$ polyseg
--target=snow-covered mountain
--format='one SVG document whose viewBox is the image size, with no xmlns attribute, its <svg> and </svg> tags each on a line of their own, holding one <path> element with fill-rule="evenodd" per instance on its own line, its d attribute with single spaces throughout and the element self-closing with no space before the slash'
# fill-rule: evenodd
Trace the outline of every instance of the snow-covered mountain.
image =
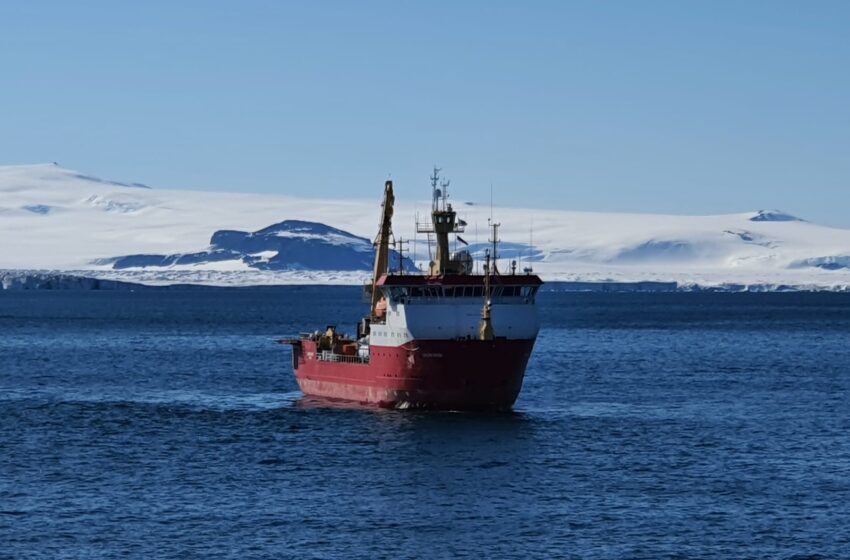
<svg viewBox="0 0 850 560">
<path fill-rule="evenodd" d="M 374 197 L 358 200 L 332 200 L 269 195 L 206 192 L 151 188 L 136 183 L 108 181 L 50 164 L 0 167 L 0 269 L 88 271 L 101 277 L 152 280 L 176 277 L 183 281 L 216 282 L 218 277 L 265 283 L 321 280 L 335 271 L 349 271 L 336 277 L 356 283 L 367 277 L 371 259 L 369 241 L 375 234 L 380 211 L 381 180 L 374 187 Z M 850 230 L 821 226 L 778 211 L 758 211 L 716 216 L 683 216 L 578 212 L 496 208 L 495 216 L 502 224 L 501 269 L 507 269 L 509 260 L 517 260 L 520 269 L 530 263 L 546 280 L 617 281 L 667 280 L 697 284 L 752 283 L 831 287 L 850 285 Z M 420 264 L 430 259 L 424 237 L 414 235 L 415 215 L 427 218 L 429 203 L 420 201 L 431 193 L 424 180 L 422 185 L 396 185 L 395 235 L 414 241 L 406 248 Z M 464 236 L 473 252 L 481 253 L 486 247 L 489 206 L 455 199 L 454 206 L 469 225 Z M 528 243 L 533 222 L 533 248 Z M 462 186 L 452 192 L 462 197 Z"/>
<path fill-rule="evenodd" d="M 203 266 L 229 264 L 238 269 L 243 265 L 257 270 L 282 271 L 327 270 L 330 262 L 336 271 L 359 271 L 372 269 L 376 252 L 371 241 L 323 224 L 298 220 L 286 220 L 255 232 L 224 230 L 216 231 L 212 236 L 208 248 L 199 252 L 164 255 L 138 254 L 97 259 L 94 264 L 109 265 L 116 270 L 143 268 L 167 268 L 180 265 Z M 390 249 L 390 264 L 394 270 L 416 271 L 415 263 Z"/>
</svg>

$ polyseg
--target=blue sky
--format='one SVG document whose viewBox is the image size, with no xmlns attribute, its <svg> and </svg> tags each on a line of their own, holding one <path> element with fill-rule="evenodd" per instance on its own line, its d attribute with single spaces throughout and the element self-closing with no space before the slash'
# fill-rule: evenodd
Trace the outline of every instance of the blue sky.
<svg viewBox="0 0 850 560">
<path fill-rule="evenodd" d="M 445 168 L 458 198 L 487 201 L 492 182 L 498 204 L 585 210 L 706 214 L 777 208 L 823 223 L 850 227 L 850 2 L 713 1 L 455 2 L 106 1 L 52 2 L 30 0 L 0 3 L 0 165 L 53 161 L 94 175 L 162 187 L 280 193 L 335 197 L 379 197 L 383 180 L 391 174 L 400 197 L 427 199 L 427 177 L 434 162 Z"/>
</svg>

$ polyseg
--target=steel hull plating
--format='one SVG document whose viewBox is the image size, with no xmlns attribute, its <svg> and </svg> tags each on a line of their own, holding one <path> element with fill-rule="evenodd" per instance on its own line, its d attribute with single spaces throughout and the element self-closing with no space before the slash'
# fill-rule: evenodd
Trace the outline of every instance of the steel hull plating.
<svg viewBox="0 0 850 560">
<path fill-rule="evenodd" d="M 307 395 L 369 403 L 388 408 L 419 408 L 461 410 L 488 409 L 508 409 L 514 404 L 522 385 L 525 369 L 533 348 L 534 340 L 512 340 L 499 339 L 490 341 L 468 340 L 416 340 L 397 347 L 372 346 L 369 363 L 360 363 L 352 358 L 350 362 L 333 362 L 320 359 L 315 342 L 304 340 L 300 346 L 293 348 L 296 379 L 302 391 Z"/>
</svg>

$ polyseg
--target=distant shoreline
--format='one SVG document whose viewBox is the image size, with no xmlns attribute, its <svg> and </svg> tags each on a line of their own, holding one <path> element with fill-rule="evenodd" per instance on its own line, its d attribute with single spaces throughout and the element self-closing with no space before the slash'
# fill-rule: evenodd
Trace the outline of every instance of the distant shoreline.
<svg viewBox="0 0 850 560">
<path fill-rule="evenodd" d="M 363 286 L 362 282 L 353 277 L 330 276 L 328 281 L 309 275 L 299 278 L 290 274 L 277 283 L 265 278 L 263 282 L 252 283 L 250 278 L 242 278 L 243 282 L 236 282 L 232 275 L 219 282 L 213 277 L 194 279 L 177 276 L 171 282 L 166 276 L 151 282 L 113 279 L 98 271 L 40 271 L 0 270 L 0 291 L 101 291 L 174 290 L 269 288 L 281 288 L 297 286 L 345 286 L 352 287 Z M 547 280 L 544 291 L 565 292 L 628 293 L 697 292 L 819 292 L 850 293 L 850 286 L 831 286 L 733 282 L 716 284 L 682 283 L 674 281 L 570 281 Z"/>
</svg>

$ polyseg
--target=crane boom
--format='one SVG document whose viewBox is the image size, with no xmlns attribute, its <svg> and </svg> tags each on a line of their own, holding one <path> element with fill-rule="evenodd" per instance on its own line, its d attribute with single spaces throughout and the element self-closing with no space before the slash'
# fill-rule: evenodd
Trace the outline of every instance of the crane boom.
<svg viewBox="0 0 850 560">
<path fill-rule="evenodd" d="M 391 234 L 391 226 L 393 213 L 394 199 L 393 186 L 392 181 L 387 180 L 385 184 L 385 188 L 384 199 L 382 205 L 382 216 L 380 222 L 379 231 L 375 243 L 376 249 L 372 282 L 371 305 L 371 312 L 373 320 L 376 316 L 376 307 L 380 298 L 380 293 L 377 287 L 377 283 L 382 275 L 386 274 L 388 270 L 389 258 L 389 242 Z"/>
</svg>

